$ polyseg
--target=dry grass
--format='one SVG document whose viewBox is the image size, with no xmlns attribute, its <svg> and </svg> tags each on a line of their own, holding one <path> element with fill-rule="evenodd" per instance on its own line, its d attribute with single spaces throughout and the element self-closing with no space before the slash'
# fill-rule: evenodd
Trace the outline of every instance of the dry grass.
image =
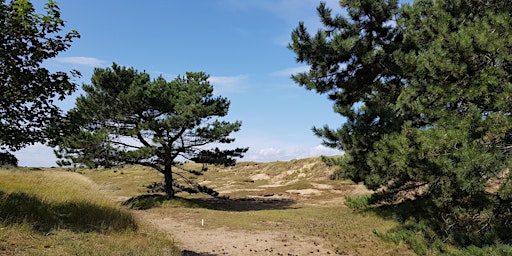
<svg viewBox="0 0 512 256">
<path fill-rule="evenodd" d="M 65 229 L 52 231 L 51 233 L 42 235 L 34 231 L 30 225 L 26 224 L 18 224 L 16 225 L 0 225 L 0 255 L 77 255 L 82 256 L 91 255 L 138 255 L 142 256 L 147 255 L 180 255 L 179 250 L 173 245 L 172 238 L 165 234 L 155 234 L 154 231 L 122 232 L 108 233 L 110 234 L 75 232 Z"/>
<path fill-rule="evenodd" d="M 96 185 L 82 175 L 61 170 L 20 169 L 0 170 L 0 255 L 180 255 L 171 238 L 166 235 L 155 233 L 155 231 L 145 227 L 141 227 L 131 213 L 122 208 L 100 193 Z"/>
<path fill-rule="evenodd" d="M 160 200 L 158 195 L 147 197 L 158 202 L 157 207 L 144 211 L 162 216 L 173 216 L 183 222 L 194 223 L 202 219 L 206 219 L 208 229 L 222 228 L 249 232 L 263 230 L 285 231 L 291 234 L 317 236 L 327 241 L 331 249 L 341 255 L 414 255 L 405 245 L 383 242 L 374 233 L 382 233 L 396 227 L 396 223 L 378 217 L 370 213 L 364 215 L 348 209 L 343 203 L 343 197 L 369 193 L 362 186 L 346 181 L 332 181 L 327 179 L 334 169 L 326 167 L 318 158 L 312 158 L 283 162 L 263 163 L 243 162 L 229 168 L 209 166 L 207 173 L 195 180 L 202 184 L 210 186 L 225 195 L 229 196 L 231 200 L 220 200 L 198 195 L 178 194 L 181 198 L 171 201 Z M 138 167 L 129 167 L 122 169 L 97 171 L 85 171 L 84 174 L 105 188 L 105 192 L 120 198 L 136 197 L 145 192 L 144 185 L 161 181 L 161 176 L 154 170 Z M 301 194 L 297 191 L 317 190 L 319 194 Z M 200 165 L 187 164 L 189 168 L 202 168 Z"/>
<path fill-rule="evenodd" d="M 56 169 L 38 170 L 20 169 L 0 172 L 0 198 L 16 195 L 22 195 L 34 201 L 31 205 L 38 204 L 38 209 L 43 209 L 40 215 L 54 216 L 46 218 L 21 215 L 17 217 L 0 215 L 2 222 L 0 226 L 0 254 L 4 255 L 180 255 L 170 237 L 141 224 L 144 220 L 137 221 L 120 203 L 132 198 L 148 202 L 150 209 L 138 212 L 137 216 L 144 218 L 145 213 L 160 216 L 170 216 L 184 223 L 194 223 L 203 218 L 207 223 L 206 229 L 214 230 L 218 229 L 233 230 L 251 233 L 255 231 L 270 231 L 287 232 L 289 240 L 296 236 L 312 236 L 321 238 L 332 252 L 342 255 L 413 255 L 406 245 L 387 243 L 379 239 L 374 233 L 381 233 L 394 228 L 396 224 L 371 214 L 354 213 L 343 204 L 343 196 L 369 193 L 359 185 L 344 181 L 332 181 L 328 178 L 333 169 L 327 167 L 317 158 L 285 162 L 263 163 L 241 163 L 228 168 L 209 166 L 209 171 L 203 176 L 196 178 L 197 182 L 214 188 L 232 199 L 221 200 L 199 195 L 178 194 L 180 198 L 166 202 L 161 195 L 147 196 L 146 185 L 163 180 L 161 175 L 152 169 L 136 166 L 110 169 L 94 170 L 79 169 L 74 173 Z M 84 212 L 92 212 L 102 217 L 79 218 L 69 214 L 70 208 Z M 187 164 L 188 168 L 201 169 L 201 165 Z M 62 209 L 68 210 L 68 214 L 63 214 Z M 93 223 L 94 218 L 103 220 Z M 45 228 L 40 228 L 41 222 Z"/>
<path fill-rule="evenodd" d="M 211 209 L 199 207 L 188 208 L 176 207 L 169 205 L 162 206 L 149 211 L 164 216 L 177 216 L 182 222 L 195 223 L 202 219 L 206 221 L 208 229 L 216 230 L 220 228 L 245 231 L 251 233 L 255 231 L 286 231 L 293 240 L 293 234 L 319 237 L 328 242 L 329 248 L 341 255 L 415 255 L 405 245 L 401 244 L 386 243 L 376 236 L 374 232 L 383 233 L 397 226 L 394 222 L 384 220 L 372 214 L 363 215 L 355 213 L 343 206 L 321 207 L 306 207 L 279 209 L 238 211 Z"/>
<path fill-rule="evenodd" d="M 100 190 L 105 191 L 114 196 L 117 196 L 121 198 L 128 198 L 138 194 L 143 194 L 147 192 L 147 188 L 145 186 L 154 182 L 161 182 L 163 178 L 162 175 L 153 169 L 148 167 L 136 166 L 126 166 L 124 167 L 117 167 L 109 169 L 77 169 L 78 172 L 85 175 L 98 185 Z"/>
</svg>

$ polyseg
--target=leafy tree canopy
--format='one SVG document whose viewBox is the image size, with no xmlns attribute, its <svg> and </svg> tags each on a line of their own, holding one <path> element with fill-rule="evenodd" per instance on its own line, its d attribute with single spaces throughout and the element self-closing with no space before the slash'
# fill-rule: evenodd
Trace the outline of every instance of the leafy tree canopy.
<svg viewBox="0 0 512 256">
<path fill-rule="evenodd" d="M 75 108 L 69 111 L 65 126 L 70 127 L 61 140 L 54 142 L 60 146 L 57 155 L 61 158 L 60 165 L 78 164 L 92 168 L 99 167 L 109 167 L 127 164 L 138 164 L 152 167 L 165 175 L 165 191 L 169 198 L 174 196 L 173 186 L 186 191 L 214 192 L 205 187 L 194 184 L 187 178 L 189 174 L 200 175 L 201 171 L 184 170 L 180 162 L 187 161 L 208 164 L 234 165 L 235 161 L 234 157 L 242 157 L 248 148 L 238 148 L 230 150 L 216 148 L 210 149 L 205 147 L 213 143 L 230 143 L 235 140 L 228 135 L 239 130 L 242 123 L 238 121 L 231 123 L 217 118 L 227 116 L 230 103 L 226 98 L 213 96 L 213 88 L 208 81 L 208 76 L 203 73 L 188 73 L 169 82 L 162 77 L 151 80 L 148 74 L 114 64 L 112 68 L 96 69 L 91 80 L 92 84 L 82 86 L 86 94 L 77 99 Z"/>
<path fill-rule="evenodd" d="M 18 150 L 28 145 L 38 142 L 45 142 L 52 136 L 51 129 L 45 129 L 61 117 L 59 108 L 53 104 L 55 99 L 61 100 L 76 89 L 76 85 L 70 81 L 68 74 L 64 72 L 57 72 L 53 73 L 41 66 L 45 60 L 55 57 L 61 52 L 66 51 L 74 39 L 79 37 L 78 32 L 74 31 L 63 34 L 62 30 L 65 24 L 61 17 L 59 8 L 55 1 L 48 1 L 45 6 L 46 14 L 36 14 L 33 6 L 28 0 L 13 0 L 8 2 L 2 0 L 0 6 L 0 145 L 0 158 L 8 159 L 13 157 L 6 150 Z"/>
<path fill-rule="evenodd" d="M 326 94 L 334 103 L 334 110 L 349 119 L 339 130 L 326 127 L 313 129 L 316 134 L 324 139 L 324 144 L 345 151 L 343 159 L 328 162 L 342 166 L 341 176 L 364 184 L 376 192 L 369 201 L 376 204 L 414 205 L 401 219 L 414 218 L 426 223 L 434 232 L 431 238 L 443 238 L 459 244 L 489 244 L 497 241 L 511 243 L 512 179 L 510 174 L 512 141 L 512 17 L 512 2 L 487 0 L 420 0 L 411 5 L 399 6 L 396 0 L 346 0 L 339 3 L 349 12 L 346 17 L 339 15 L 333 16 L 332 11 L 323 4 L 317 8 L 324 27 L 315 34 L 310 34 L 302 22 L 292 33 L 292 42 L 289 47 L 296 53 L 297 61 L 310 65 L 310 71 L 292 76 L 296 82 L 307 89 Z"/>
</svg>

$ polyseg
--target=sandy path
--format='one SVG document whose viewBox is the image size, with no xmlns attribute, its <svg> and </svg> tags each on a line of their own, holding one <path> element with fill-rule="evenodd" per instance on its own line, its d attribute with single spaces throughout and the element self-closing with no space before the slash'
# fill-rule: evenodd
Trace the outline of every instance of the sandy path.
<svg viewBox="0 0 512 256">
<path fill-rule="evenodd" d="M 174 218 L 170 216 L 143 210 L 131 210 L 138 218 L 142 222 L 161 231 L 172 235 L 182 251 L 182 256 L 190 256 L 247 255 L 278 255 L 286 256 L 319 255 L 336 255 L 333 251 L 329 249 L 325 246 L 327 242 L 320 238 L 294 234 L 289 232 L 271 231 L 256 231 L 236 230 L 224 228 L 209 228 L 207 222 L 203 227 L 200 221 L 193 223 L 190 220 Z M 107 196 L 117 202 L 121 202 L 129 198 L 116 196 L 108 190 L 100 190 Z M 90 178 L 80 175 L 83 179 L 96 185 Z"/>
<path fill-rule="evenodd" d="M 184 256 L 193 256 L 198 255 L 203 256 L 226 255 L 329 255 L 333 255 L 333 252 L 323 247 L 324 242 L 320 238 L 300 236 L 282 232 L 274 231 L 255 231 L 231 230 L 223 228 L 210 229 L 206 225 L 201 227 L 201 223 L 188 223 L 183 220 L 177 220 L 171 217 L 145 211 L 135 211 L 135 214 L 143 221 L 155 227 L 161 231 L 171 233 L 175 238 L 183 252 Z"/>
</svg>

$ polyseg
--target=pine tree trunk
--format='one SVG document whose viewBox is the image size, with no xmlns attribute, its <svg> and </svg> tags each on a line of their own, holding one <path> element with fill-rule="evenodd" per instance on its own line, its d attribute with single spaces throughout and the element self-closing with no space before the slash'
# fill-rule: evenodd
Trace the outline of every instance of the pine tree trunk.
<svg viewBox="0 0 512 256">
<path fill-rule="evenodd" d="M 167 199 L 169 200 L 173 198 L 174 198 L 175 190 L 174 192 L 173 186 L 172 167 L 170 166 L 166 166 L 164 174 L 164 190 L 166 194 Z"/>
</svg>

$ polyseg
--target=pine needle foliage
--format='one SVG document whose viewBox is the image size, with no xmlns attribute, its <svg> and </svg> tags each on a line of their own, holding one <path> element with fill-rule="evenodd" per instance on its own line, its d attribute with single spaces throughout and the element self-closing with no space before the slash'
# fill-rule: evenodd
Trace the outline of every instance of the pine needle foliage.
<svg viewBox="0 0 512 256">
<path fill-rule="evenodd" d="M 401 219 L 422 222 L 432 240 L 439 239 L 463 246 L 472 245 L 480 246 L 498 243 L 512 244 L 512 178 L 510 174 L 512 141 L 512 17 L 512 2 L 485 0 L 420 0 L 410 4 L 399 5 L 396 0 L 347 0 L 339 2 L 348 14 L 334 16 L 324 3 L 317 8 L 324 27 L 315 34 L 310 34 L 302 22 L 293 32 L 290 47 L 296 54 L 298 62 L 309 64 L 310 70 L 291 77 L 301 86 L 328 96 L 334 103 L 334 111 L 349 119 L 341 128 L 314 128 L 314 133 L 324 139 L 324 144 L 345 151 L 343 159 L 327 161 L 332 164 L 341 166 L 343 171 L 336 173 L 336 177 L 362 182 L 375 192 L 369 201 L 375 205 L 393 205 L 398 210 L 400 206 L 413 211 L 402 211 Z"/>
<path fill-rule="evenodd" d="M 241 125 L 241 121 L 229 122 L 218 119 L 227 115 L 230 103 L 226 98 L 213 95 L 213 87 L 208 80 L 208 75 L 202 72 L 194 73 L 190 72 L 169 82 L 161 76 L 151 80 L 149 75 L 131 68 L 121 67 L 114 63 L 111 68 L 99 68 L 95 70 L 90 84 L 82 86 L 86 94 L 77 99 L 75 108 L 69 111 L 67 119 L 63 121 L 62 127 L 68 127 L 62 137 L 54 142 L 60 148 L 55 152 L 60 159 L 59 164 L 64 166 L 74 165 L 92 168 L 120 166 L 127 164 L 136 164 L 151 167 L 164 175 L 164 190 L 168 198 L 172 198 L 175 193 L 174 187 L 193 192 L 206 192 L 215 195 L 213 191 L 192 182 L 189 175 L 201 175 L 207 168 L 197 171 L 184 168 L 182 162 L 189 161 L 198 163 L 230 166 L 235 164 L 235 157 L 242 157 L 248 148 L 225 149 L 207 148 L 211 144 L 227 144 L 234 141 L 230 134 L 239 130 Z"/>
</svg>

